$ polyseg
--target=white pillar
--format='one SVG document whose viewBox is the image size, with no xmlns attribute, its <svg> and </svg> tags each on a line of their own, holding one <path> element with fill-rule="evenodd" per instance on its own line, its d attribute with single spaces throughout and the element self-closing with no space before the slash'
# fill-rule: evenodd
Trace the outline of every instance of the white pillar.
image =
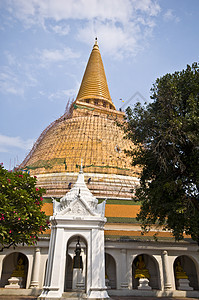
<svg viewBox="0 0 199 300">
<path fill-rule="evenodd" d="M 56 232 L 55 227 L 52 222 L 51 230 L 50 243 L 49 245 L 48 258 L 46 269 L 44 281 L 44 289 L 49 287 L 51 278 L 52 267 L 52 263 L 54 252 L 54 245 L 56 236 Z"/>
<path fill-rule="evenodd" d="M 90 261 L 90 271 L 88 268 L 88 273 L 91 272 L 91 281 L 90 292 L 88 298 L 99 299 L 109 298 L 108 294 L 107 293 L 107 288 L 105 284 L 105 269 L 104 248 L 104 222 L 101 229 L 99 224 L 99 227 L 91 230 L 91 236 L 90 249 L 88 249 L 88 251 L 90 250 L 90 258 L 88 258 Z M 89 269 L 89 264 L 88 267 Z"/>
<path fill-rule="evenodd" d="M 36 248 L 35 250 L 35 254 L 34 258 L 33 267 L 32 279 L 30 284 L 30 288 L 37 288 L 39 285 L 39 279 L 40 263 L 40 248 Z"/>
<path fill-rule="evenodd" d="M 45 284 L 46 284 L 43 288 L 42 294 L 39 297 L 43 299 L 56 298 L 61 298 L 62 294 L 64 290 L 64 274 L 65 270 L 66 252 L 65 245 L 67 244 L 67 240 L 68 239 L 64 240 L 64 230 L 61 226 L 56 228 L 56 230 L 53 235 L 51 234 L 52 243 L 52 247 L 51 252 L 49 248 L 49 255 L 48 266 L 47 271 L 48 273 L 46 277 Z M 56 221 L 55 219 L 51 219 L 51 224 L 52 222 L 53 226 Z"/>
<path fill-rule="evenodd" d="M 64 280 L 65 264 L 66 256 L 65 252 L 64 229 L 62 228 L 58 228 L 56 234 L 55 242 L 54 247 L 54 257 L 52 261 L 51 278 L 51 279 L 48 296 L 53 298 L 57 297 L 61 297 L 64 289 Z"/>
<path fill-rule="evenodd" d="M 163 271 L 164 281 L 164 289 L 167 290 L 172 288 L 172 286 L 169 278 L 170 278 L 169 274 L 168 261 L 168 253 L 167 251 L 163 251 L 162 254 Z"/>
<path fill-rule="evenodd" d="M 128 289 L 127 274 L 127 264 L 126 253 L 126 249 L 121 249 L 120 253 L 121 251 L 121 288 L 124 289 Z"/>
</svg>

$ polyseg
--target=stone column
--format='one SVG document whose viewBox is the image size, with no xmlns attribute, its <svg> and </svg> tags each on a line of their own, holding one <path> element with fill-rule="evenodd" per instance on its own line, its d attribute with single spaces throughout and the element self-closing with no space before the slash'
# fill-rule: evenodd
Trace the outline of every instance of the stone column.
<svg viewBox="0 0 199 300">
<path fill-rule="evenodd" d="M 89 246 L 88 253 L 88 260 L 90 260 L 90 268 L 88 264 L 88 272 L 87 274 L 91 273 L 90 279 L 91 277 L 91 284 L 89 292 L 88 299 L 102 299 L 109 298 L 109 297 L 107 293 L 107 288 L 105 285 L 105 268 L 104 247 L 104 222 L 100 221 L 97 229 L 91 229 L 92 233 L 91 240 L 88 246 Z M 89 282 L 86 286 L 89 287 Z M 88 282 L 88 278 L 87 281 Z"/>
<path fill-rule="evenodd" d="M 30 284 L 30 288 L 37 288 L 39 285 L 39 278 L 40 262 L 40 248 L 36 248 L 35 250 L 35 254 L 34 258 L 33 267 L 32 279 Z"/>
<path fill-rule="evenodd" d="M 172 286 L 169 278 L 170 278 L 169 274 L 168 259 L 168 253 L 167 251 L 163 251 L 162 254 L 162 260 L 163 268 L 164 284 L 164 290 L 167 290 L 172 288 Z"/>
<path fill-rule="evenodd" d="M 121 249 L 121 276 L 121 288 L 124 289 L 128 289 L 127 274 L 127 262 L 126 253 L 126 249 Z"/>
</svg>

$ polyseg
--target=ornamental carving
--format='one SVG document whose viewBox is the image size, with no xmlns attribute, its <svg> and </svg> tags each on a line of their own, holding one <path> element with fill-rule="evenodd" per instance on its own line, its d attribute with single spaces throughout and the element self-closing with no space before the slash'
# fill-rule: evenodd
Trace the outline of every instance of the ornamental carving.
<svg viewBox="0 0 199 300">
<path fill-rule="evenodd" d="M 88 215 L 89 214 L 87 210 L 83 206 L 80 202 L 77 202 L 71 209 L 71 213 L 74 214 L 84 215 Z"/>
</svg>

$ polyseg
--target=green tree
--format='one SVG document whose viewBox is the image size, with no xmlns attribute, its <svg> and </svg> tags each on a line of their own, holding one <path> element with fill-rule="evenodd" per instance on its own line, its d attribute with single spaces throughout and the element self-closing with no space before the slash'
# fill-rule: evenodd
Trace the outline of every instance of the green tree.
<svg viewBox="0 0 199 300">
<path fill-rule="evenodd" d="M 191 235 L 192 239 L 199 243 L 199 64 L 195 63 L 191 66 L 187 65 L 186 69 L 172 74 L 168 74 L 156 80 L 152 88 L 151 103 L 142 105 L 138 102 L 133 109 L 127 108 L 127 124 L 124 129 L 126 133 L 126 137 L 132 140 L 137 147 L 128 152 L 133 158 L 132 165 L 140 165 L 142 168 L 140 181 L 140 185 L 136 191 L 136 199 L 141 201 L 141 210 L 137 217 L 140 222 L 141 220 L 143 230 L 149 230 L 152 224 L 171 230 L 176 240 L 183 239 L 183 233 Z"/>
<path fill-rule="evenodd" d="M 2 163 L 0 166 L 0 242 L 1 246 L 0 251 L 11 246 L 17 246 L 17 244 L 23 244 L 32 245 L 37 242 L 39 234 L 41 234 L 50 226 L 46 215 L 41 210 L 43 198 L 42 199 L 42 194 L 46 190 L 36 187 L 36 178 L 30 176 L 29 174 L 16 171 L 10 172 L 3 168 Z"/>
</svg>

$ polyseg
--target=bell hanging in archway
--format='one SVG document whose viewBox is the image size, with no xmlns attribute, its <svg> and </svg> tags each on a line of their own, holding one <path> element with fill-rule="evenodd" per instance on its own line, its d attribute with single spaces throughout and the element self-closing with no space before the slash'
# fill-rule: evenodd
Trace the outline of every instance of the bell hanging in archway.
<svg viewBox="0 0 199 300">
<path fill-rule="evenodd" d="M 73 259 L 73 269 L 82 269 L 83 271 L 83 263 L 81 253 L 82 249 L 81 251 L 81 246 L 79 241 L 79 237 L 78 236 L 78 241 L 76 245 L 76 248 L 74 252 L 75 252 L 75 255 Z"/>
</svg>

